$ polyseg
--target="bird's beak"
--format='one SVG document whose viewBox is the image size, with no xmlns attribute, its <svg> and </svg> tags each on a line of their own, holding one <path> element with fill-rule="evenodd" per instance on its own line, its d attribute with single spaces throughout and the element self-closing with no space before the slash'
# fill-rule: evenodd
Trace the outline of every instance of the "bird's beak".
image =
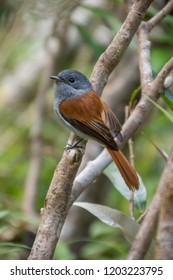
<svg viewBox="0 0 173 280">
<path fill-rule="evenodd" d="M 52 79 L 58 82 L 62 81 L 61 80 L 58 76 L 50 76 L 50 79 Z"/>
</svg>

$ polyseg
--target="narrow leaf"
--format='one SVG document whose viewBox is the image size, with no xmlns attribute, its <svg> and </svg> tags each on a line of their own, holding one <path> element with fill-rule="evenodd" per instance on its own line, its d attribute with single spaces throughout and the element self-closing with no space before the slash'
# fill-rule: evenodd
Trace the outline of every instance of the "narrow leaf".
<svg viewBox="0 0 173 280">
<path fill-rule="evenodd" d="M 22 244 L 11 242 L 0 242 L 0 247 L 11 247 L 15 248 L 26 249 L 30 250 L 31 248 L 29 246 Z"/>
<path fill-rule="evenodd" d="M 131 97 L 129 103 L 130 108 L 131 108 L 134 101 L 139 93 L 140 93 L 141 87 L 140 86 L 138 87 L 132 92 Z"/>
<path fill-rule="evenodd" d="M 162 149 L 157 146 L 152 140 L 147 138 L 157 150 L 165 161 L 167 161 L 169 157 L 167 153 Z"/>
<path fill-rule="evenodd" d="M 159 104 L 154 101 L 148 96 L 145 94 L 145 95 L 150 101 L 152 103 L 163 113 L 164 113 L 165 116 L 172 122 L 173 122 L 173 113 L 171 112 L 166 111 L 166 110 L 159 105 Z"/>
</svg>

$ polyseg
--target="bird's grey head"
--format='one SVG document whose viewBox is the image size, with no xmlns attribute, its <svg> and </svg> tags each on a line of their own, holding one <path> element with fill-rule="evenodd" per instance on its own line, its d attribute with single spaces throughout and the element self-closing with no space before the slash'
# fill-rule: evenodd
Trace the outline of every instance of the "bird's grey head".
<svg viewBox="0 0 173 280">
<path fill-rule="evenodd" d="M 56 76 L 51 76 L 50 78 L 56 81 L 55 90 L 55 98 L 57 98 L 61 99 L 61 101 L 67 98 L 71 98 L 75 97 L 80 96 L 86 93 L 92 89 L 91 84 L 87 78 L 81 73 L 75 70 L 64 70 L 61 72 Z"/>
</svg>

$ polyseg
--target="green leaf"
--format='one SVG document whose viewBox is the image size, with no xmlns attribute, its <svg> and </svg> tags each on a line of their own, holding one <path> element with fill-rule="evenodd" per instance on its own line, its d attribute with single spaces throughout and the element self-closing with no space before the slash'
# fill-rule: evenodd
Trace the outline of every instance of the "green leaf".
<svg viewBox="0 0 173 280">
<path fill-rule="evenodd" d="M 102 172 L 109 178 L 115 188 L 128 200 L 130 200 L 131 194 L 131 193 L 124 181 L 118 169 L 113 162 Z M 139 174 L 138 175 L 140 185 L 138 191 L 135 191 L 134 194 L 134 205 L 141 213 L 145 209 L 146 203 L 146 189 Z"/>
<path fill-rule="evenodd" d="M 10 242 L 0 242 L 0 247 L 10 247 L 24 249 L 30 249 L 28 250 L 32 249 L 30 247 L 23 244 L 16 243 Z"/>
<path fill-rule="evenodd" d="M 119 228 L 122 232 L 126 240 L 131 244 L 133 241 L 139 229 L 139 224 L 126 215 L 119 211 L 115 209 L 105 206 L 97 204 L 82 202 L 75 202 L 74 205 L 82 208 L 88 211 L 104 223 L 112 227 L 114 227 Z"/>
<path fill-rule="evenodd" d="M 152 103 L 163 113 L 164 113 L 165 116 L 172 122 L 173 122 L 173 113 L 171 112 L 169 112 L 162 107 L 148 96 L 145 94 L 145 95 L 150 101 Z"/>
<path fill-rule="evenodd" d="M 129 103 L 130 108 L 131 108 L 134 101 L 139 93 L 141 89 L 140 85 L 139 87 L 138 87 L 132 92 L 131 97 Z"/>
</svg>

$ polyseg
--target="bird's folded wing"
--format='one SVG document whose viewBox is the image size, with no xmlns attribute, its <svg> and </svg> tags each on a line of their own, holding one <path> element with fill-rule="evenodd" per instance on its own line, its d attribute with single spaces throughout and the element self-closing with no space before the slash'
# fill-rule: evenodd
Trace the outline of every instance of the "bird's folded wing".
<svg viewBox="0 0 173 280">
<path fill-rule="evenodd" d="M 94 139 L 100 143 L 105 146 L 107 146 L 111 149 L 118 150 L 118 148 L 109 130 L 104 124 L 104 123 L 98 120 L 87 121 L 87 122 L 71 119 L 64 115 L 62 115 L 64 119 L 74 127 L 84 134 L 85 134 L 90 137 L 88 138 L 92 138 Z"/>
<path fill-rule="evenodd" d="M 104 107 L 104 109 L 102 113 L 102 117 L 103 121 L 107 127 L 109 127 L 110 130 L 112 135 L 115 139 L 116 136 L 120 142 L 121 141 L 123 140 L 120 130 L 121 132 L 122 127 L 118 119 L 106 103 L 102 102 Z"/>
</svg>

